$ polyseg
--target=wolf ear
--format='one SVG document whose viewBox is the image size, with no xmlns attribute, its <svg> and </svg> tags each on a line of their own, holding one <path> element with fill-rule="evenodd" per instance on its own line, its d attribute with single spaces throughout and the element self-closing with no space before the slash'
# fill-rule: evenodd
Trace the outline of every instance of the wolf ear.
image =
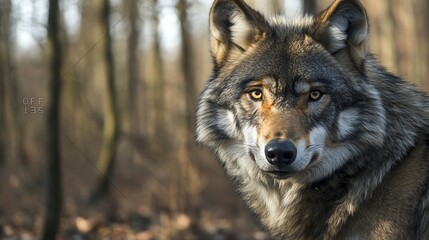
<svg viewBox="0 0 429 240">
<path fill-rule="evenodd" d="M 359 0 L 335 0 L 335 2 L 327 9 L 318 16 L 313 34 L 313 38 L 317 40 L 329 50 L 332 54 L 341 52 L 342 50 L 347 49 L 350 56 L 357 66 L 361 66 L 362 61 L 364 60 L 369 50 L 369 31 L 368 18 L 365 10 Z"/>
<path fill-rule="evenodd" d="M 269 27 L 269 25 L 266 20 L 261 14 L 250 7 L 242 0 L 215 0 L 212 6 L 210 13 L 211 50 L 216 64 L 221 65 L 232 54 L 239 54 L 245 52 L 251 44 L 255 43 L 263 37 Z"/>
</svg>

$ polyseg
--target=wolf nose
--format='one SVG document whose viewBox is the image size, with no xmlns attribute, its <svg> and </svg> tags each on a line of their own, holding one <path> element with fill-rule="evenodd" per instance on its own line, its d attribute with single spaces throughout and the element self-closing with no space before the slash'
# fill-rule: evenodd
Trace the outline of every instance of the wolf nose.
<svg viewBox="0 0 429 240">
<path fill-rule="evenodd" d="M 296 158 L 297 150 L 293 143 L 291 141 L 287 140 L 282 141 L 276 140 L 272 140 L 267 144 L 265 148 L 265 152 L 266 158 L 269 163 L 273 165 L 281 165 L 285 164 L 288 165 L 292 163 L 295 159 Z"/>
</svg>

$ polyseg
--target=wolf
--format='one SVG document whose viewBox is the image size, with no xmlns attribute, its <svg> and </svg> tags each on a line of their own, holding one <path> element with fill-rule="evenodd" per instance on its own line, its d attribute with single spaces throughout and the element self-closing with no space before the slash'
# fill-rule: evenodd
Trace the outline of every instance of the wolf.
<svg viewBox="0 0 429 240">
<path fill-rule="evenodd" d="M 385 70 L 370 51 L 368 17 L 362 4 L 357 0 L 337 0 L 319 15 L 293 18 L 277 17 L 267 18 L 241 0 L 215 0 L 210 11 L 210 36 L 213 72 L 200 96 L 196 114 L 196 141 L 213 151 L 240 194 L 263 228 L 277 239 L 429 239 L 429 161 L 428 157 L 429 131 L 429 98 L 414 86 Z"/>
</svg>

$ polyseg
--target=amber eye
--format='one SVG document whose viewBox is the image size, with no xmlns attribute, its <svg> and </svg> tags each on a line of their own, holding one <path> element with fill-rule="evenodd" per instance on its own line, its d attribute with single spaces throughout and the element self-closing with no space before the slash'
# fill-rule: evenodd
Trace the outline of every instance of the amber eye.
<svg viewBox="0 0 429 240">
<path fill-rule="evenodd" d="M 323 95 L 324 94 L 320 91 L 318 90 L 315 90 L 311 91 L 309 95 L 309 99 L 312 101 L 316 101 L 320 100 L 320 99 Z"/>
<path fill-rule="evenodd" d="M 262 100 L 262 95 L 263 97 L 262 91 L 258 89 L 256 89 L 249 92 L 249 94 L 250 98 L 254 101 L 258 101 Z"/>
</svg>

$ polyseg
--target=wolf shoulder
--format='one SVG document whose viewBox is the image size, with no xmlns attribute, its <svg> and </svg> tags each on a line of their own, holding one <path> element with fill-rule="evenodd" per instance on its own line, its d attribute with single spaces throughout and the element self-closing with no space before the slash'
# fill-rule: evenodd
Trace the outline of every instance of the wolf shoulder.
<svg viewBox="0 0 429 240">
<path fill-rule="evenodd" d="M 424 240 L 429 239 L 429 144 L 428 146 L 429 134 L 420 138 L 415 148 L 410 153 L 407 158 L 398 163 L 386 176 L 371 199 L 363 204 L 353 217 L 349 219 L 340 232 L 337 239 L 409 239 Z"/>
</svg>

